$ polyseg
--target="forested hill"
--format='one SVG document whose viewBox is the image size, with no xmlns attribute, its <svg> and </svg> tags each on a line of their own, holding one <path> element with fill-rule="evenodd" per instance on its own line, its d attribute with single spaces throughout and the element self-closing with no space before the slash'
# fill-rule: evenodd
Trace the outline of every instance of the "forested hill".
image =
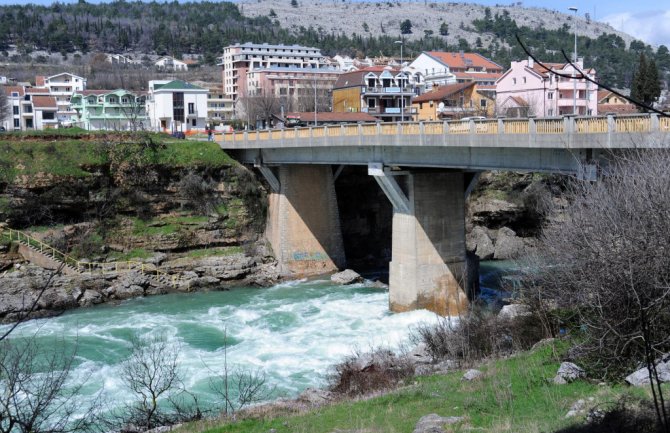
<svg viewBox="0 0 670 433">
<path fill-rule="evenodd" d="M 359 32 L 326 30 L 314 20 L 314 26 L 299 26 L 280 20 L 281 16 L 269 6 L 264 16 L 258 13 L 258 5 L 253 17 L 244 16 L 238 5 L 227 2 L 118 2 L 94 4 L 82 0 L 73 4 L 54 3 L 50 6 L 26 5 L 0 6 L 0 52 L 8 60 L 8 51 L 15 47 L 24 60 L 35 50 L 65 53 L 80 52 L 102 52 L 168 55 L 198 54 L 205 63 L 213 64 L 224 46 L 237 42 L 296 43 L 320 48 L 325 55 L 344 54 L 355 56 L 399 55 L 399 45 L 392 43 L 400 36 L 401 28 L 387 28 L 380 32 L 367 31 L 362 27 Z M 508 68 L 510 60 L 527 57 L 513 38 L 518 33 L 544 61 L 562 61 L 561 49 L 572 52 L 572 32 L 567 23 L 551 29 L 547 26 L 529 26 L 518 23 L 506 9 L 472 6 L 467 24 L 446 22 L 433 30 L 424 29 L 419 35 L 418 25 L 401 27 L 406 34 L 405 57 L 410 58 L 426 50 L 476 50 Z M 670 54 L 664 45 L 656 49 L 634 40 L 627 49 L 625 40 L 618 34 L 599 31 L 598 37 L 579 36 L 579 54 L 585 57 L 586 65 L 595 67 L 600 78 L 617 87 L 629 87 L 637 60 L 641 52 L 654 59 L 665 75 L 670 71 Z M 329 16 L 330 20 L 351 20 L 351 12 L 344 1 L 340 16 Z M 285 0 L 289 7 L 296 10 L 306 7 L 304 2 Z M 481 35 L 474 38 L 453 36 L 466 33 Z M 404 5 L 397 1 L 395 8 L 400 14 Z M 431 9 L 435 3 L 425 3 L 425 8 Z M 393 23 L 395 15 L 388 15 Z"/>
</svg>

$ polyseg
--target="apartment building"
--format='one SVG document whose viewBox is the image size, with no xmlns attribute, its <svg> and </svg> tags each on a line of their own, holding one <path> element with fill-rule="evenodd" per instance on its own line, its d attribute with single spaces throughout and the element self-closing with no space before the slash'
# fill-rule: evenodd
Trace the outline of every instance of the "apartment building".
<svg viewBox="0 0 670 433">
<path fill-rule="evenodd" d="M 478 53 L 426 51 L 422 53 L 413 61 L 409 64 L 408 69 L 412 71 L 416 82 L 423 84 L 424 91 L 430 91 L 433 87 L 462 82 L 474 82 L 481 86 L 494 86 L 497 79 L 503 75 L 503 67 Z"/>
<path fill-rule="evenodd" d="M 232 98 L 225 94 L 221 86 L 207 86 L 208 90 L 207 97 L 207 120 L 210 125 L 219 124 L 233 118 L 234 110 L 234 104 Z"/>
<path fill-rule="evenodd" d="M 86 79 L 70 73 L 64 72 L 62 73 L 46 77 L 42 76 L 36 77 L 36 87 L 44 87 L 48 89 L 51 96 L 55 97 L 58 108 L 57 113 L 57 120 L 61 122 L 69 121 L 75 113 L 71 108 L 70 102 L 74 92 L 80 92 L 86 89 Z"/>
<path fill-rule="evenodd" d="M 235 101 L 240 97 L 248 96 L 249 82 L 248 74 L 260 69 L 285 68 L 303 69 L 308 68 L 321 68 L 324 64 L 324 58 L 319 49 L 295 45 L 281 45 L 245 43 L 225 47 L 219 64 L 222 68 L 223 91 Z"/>
<path fill-rule="evenodd" d="M 572 74 L 579 75 L 581 70 L 591 79 L 596 80 L 596 71 L 592 68 L 584 69 L 582 59 L 578 59 L 576 63 L 577 71 L 568 63 L 545 63 L 541 66 L 530 59 L 519 61 L 513 61 L 510 68 L 496 83 L 496 102 L 498 114 L 519 117 L 531 115 L 541 117 L 548 117 L 574 114 L 579 115 L 597 115 L 598 109 L 597 86 L 584 79 L 572 78 Z M 567 76 L 561 78 L 557 73 Z"/>
<path fill-rule="evenodd" d="M 57 116 L 58 107 L 57 102 L 55 97 L 51 96 L 48 89 L 43 87 L 39 88 L 23 86 L 5 86 L 4 88 L 10 109 L 5 119 L 2 119 L 0 124 L 7 130 L 11 130 L 20 131 L 53 128 L 57 127 L 59 123 Z"/>
<path fill-rule="evenodd" d="M 192 131 L 204 131 L 207 125 L 207 115 L 208 111 L 207 100 L 208 90 L 190 83 L 179 80 L 151 80 L 149 84 L 149 91 L 146 103 L 146 111 L 152 129 L 157 131 L 172 132 L 181 132 L 188 133 Z"/>
<path fill-rule="evenodd" d="M 86 90 L 75 92 L 71 100 L 71 107 L 75 113 L 72 117 L 72 122 L 78 126 L 88 130 L 138 130 L 148 128 L 148 119 L 146 111 L 146 95 L 137 94 L 123 89 L 113 91 L 105 90 Z"/>
<path fill-rule="evenodd" d="M 410 84 L 408 74 L 399 69 L 388 66 L 375 66 L 340 74 L 332 90 L 332 104 L 333 112 L 362 112 L 367 113 L 382 121 L 390 121 L 394 122 L 403 120 L 408 121 L 413 120 L 416 111 L 411 105 L 411 98 L 415 95 L 414 86 Z"/>
</svg>

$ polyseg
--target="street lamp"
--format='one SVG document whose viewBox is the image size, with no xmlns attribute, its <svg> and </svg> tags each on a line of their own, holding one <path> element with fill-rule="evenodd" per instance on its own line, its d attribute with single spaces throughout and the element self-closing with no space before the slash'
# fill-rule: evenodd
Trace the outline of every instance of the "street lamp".
<svg viewBox="0 0 670 433">
<path fill-rule="evenodd" d="M 569 10 L 574 12 L 574 18 L 575 16 L 574 25 L 574 48 L 573 61 L 576 66 L 577 59 L 577 35 L 576 31 L 577 23 L 577 14 L 578 8 L 573 6 L 568 8 Z M 577 115 L 576 103 L 577 93 L 577 83 L 575 71 L 575 67 L 573 67 L 572 80 L 573 78 L 573 115 Z"/>
<path fill-rule="evenodd" d="M 404 95 L 403 82 L 401 79 L 401 86 L 400 90 L 401 100 L 401 122 L 404 122 Z M 402 40 L 397 40 L 393 42 L 400 45 L 400 71 L 401 75 L 403 73 L 402 69 L 403 61 L 403 51 L 404 41 Z"/>
</svg>

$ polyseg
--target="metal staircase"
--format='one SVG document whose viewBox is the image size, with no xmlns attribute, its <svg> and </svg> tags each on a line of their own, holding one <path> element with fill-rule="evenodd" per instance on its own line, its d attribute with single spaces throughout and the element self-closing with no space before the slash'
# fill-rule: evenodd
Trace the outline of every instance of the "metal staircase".
<svg viewBox="0 0 670 433">
<path fill-rule="evenodd" d="M 148 276 L 158 283 L 175 287 L 180 283 L 180 278 L 176 275 L 169 274 L 156 268 L 156 266 L 135 261 L 96 262 L 82 261 L 62 252 L 25 232 L 5 227 L 0 228 L 0 237 L 8 239 L 11 242 L 16 242 L 28 249 L 32 253 L 39 255 L 43 258 L 56 264 L 64 274 L 117 274 L 127 272 L 138 272 Z"/>
</svg>

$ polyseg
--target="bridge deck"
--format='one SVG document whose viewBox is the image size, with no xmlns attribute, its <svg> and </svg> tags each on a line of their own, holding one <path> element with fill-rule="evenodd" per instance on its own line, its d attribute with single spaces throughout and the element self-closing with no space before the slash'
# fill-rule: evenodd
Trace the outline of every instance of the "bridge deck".
<svg viewBox="0 0 670 433">
<path fill-rule="evenodd" d="M 642 115 L 519 119 L 492 119 L 473 121 L 380 123 L 356 124 L 226 133 L 219 143 L 222 149 L 237 150 L 236 155 L 244 162 L 263 162 L 269 164 L 307 163 L 312 164 L 363 164 L 378 162 L 383 164 L 431 167 L 445 167 L 477 170 L 508 169 L 576 173 L 585 162 L 601 158 L 608 149 L 652 148 L 667 147 L 670 134 L 670 118 L 656 115 Z"/>
</svg>

